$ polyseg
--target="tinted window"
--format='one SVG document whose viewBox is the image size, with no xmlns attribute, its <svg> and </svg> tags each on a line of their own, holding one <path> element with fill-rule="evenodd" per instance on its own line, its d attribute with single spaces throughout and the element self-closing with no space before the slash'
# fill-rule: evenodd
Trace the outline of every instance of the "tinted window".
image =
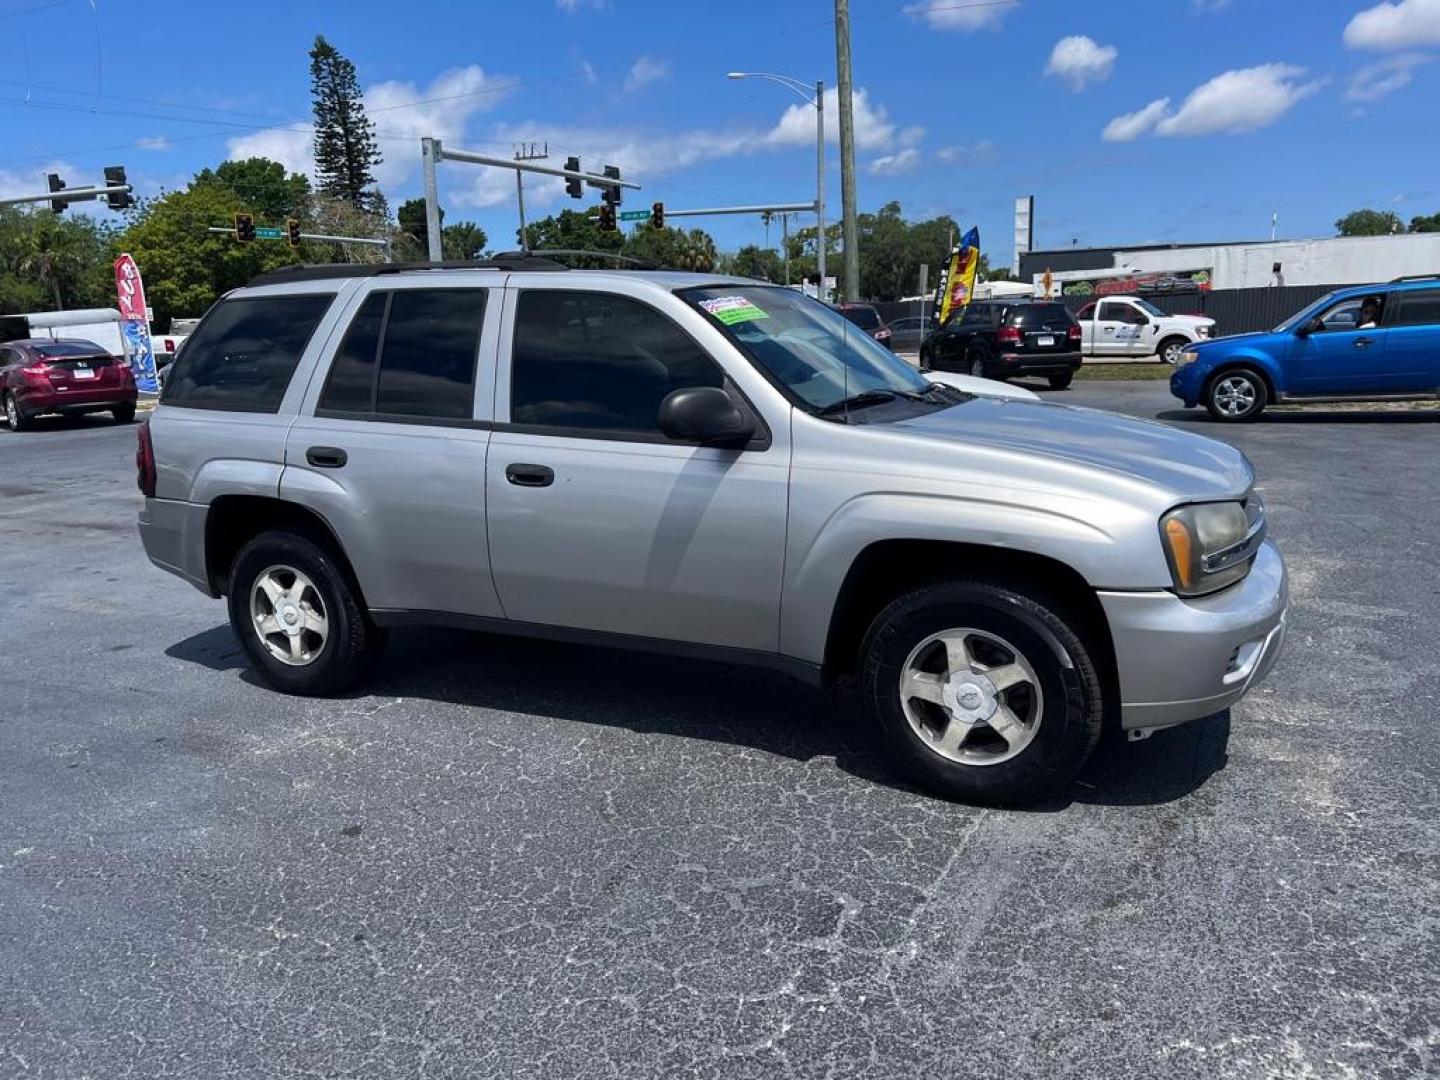
<svg viewBox="0 0 1440 1080">
<path fill-rule="evenodd" d="M 1097 306 L 1093 301 L 1080 309 L 1077 315 L 1077 320 L 1089 320 L 1094 317 Z"/>
<path fill-rule="evenodd" d="M 1389 325 L 1440 325 L 1440 290 L 1430 289 L 1406 292 L 1402 294 L 1398 317 L 1391 320 Z"/>
<path fill-rule="evenodd" d="M 656 433 L 659 404 L 671 391 L 686 387 L 724 385 L 723 371 L 669 318 L 640 302 L 609 294 L 529 290 L 522 292 L 517 309 L 512 357 L 511 418 L 514 423 L 573 429 L 596 429 Z"/>
<path fill-rule="evenodd" d="M 352 320 L 333 360 L 328 378 L 318 406 L 319 411 L 368 412 L 372 410 L 376 368 L 382 324 L 389 293 L 377 291 L 368 297 Z"/>
<path fill-rule="evenodd" d="M 272 413 L 277 411 L 298 361 L 315 329 L 334 297 L 331 293 L 319 295 L 255 297 L 222 301 L 204 320 L 174 364 L 165 382 L 162 402 L 190 408 Z"/>
<path fill-rule="evenodd" d="M 986 304 L 971 303 L 965 310 L 959 324 L 966 326 L 976 326 L 988 324 L 990 320 L 990 310 Z"/>
<path fill-rule="evenodd" d="M 486 290 L 481 289 L 395 290 L 386 325 L 376 397 L 376 413 L 454 419 L 472 418 L 474 379 Z"/>
<path fill-rule="evenodd" d="M 1140 323 L 1144 321 L 1144 316 L 1127 303 L 1113 302 L 1105 302 L 1100 305 L 1100 321 L 1118 321 L 1124 323 Z"/>
<path fill-rule="evenodd" d="M 108 355 L 105 349 L 95 343 L 83 340 L 73 340 L 40 344 L 33 346 L 34 351 L 41 356 L 54 358 L 69 357 L 89 357 L 99 355 Z"/>
<path fill-rule="evenodd" d="M 881 327 L 881 321 L 875 309 L 868 307 L 848 307 L 841 310 L 849 321 L 863 329 L 873 330 Z"/>
<path fill-rule="evenodd" d="M 1063 304 L 1053 303 L 1040 303 L 1017 306 L 1011 313 L 1011 322 L 1017 326 L 1045 326 L 1054 323 L 1069 324 L 1073 319 Z"/>
</svg>

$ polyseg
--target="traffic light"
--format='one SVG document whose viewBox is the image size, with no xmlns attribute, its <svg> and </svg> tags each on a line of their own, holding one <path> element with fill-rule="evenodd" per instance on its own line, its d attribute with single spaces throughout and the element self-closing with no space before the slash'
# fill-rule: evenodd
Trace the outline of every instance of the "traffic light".
<svg viewBox="0 0 1440 1080">
<path fill-rule="evenodd" d="M 622 201 L 622 190 L 617 183 L 604 186 L 601 197 L 605 203 L 609 204 L 612 208 L 619 205 Z M 619 180 L 621 176 L 620 169 L 615 166 L 605 165 L 602 170 L 603 176 L 610 179 Z"/>
<path fill-rule="evenodd" d="M 583 197 L 583 181 L 575 177 L 566 177 L 566 192 L 572 198 L 578 199 Z M 580 157 L 572 156 L 566 159 L 565 168 L 569 172 L 580 172 Z"/>
<path fill-rule="evenodd" d="M 652 204 L 651 222 L 652 226 L 657 229 L 662 229 L 665 227 L 664 222 L 664 204 L 660 200 Z"/>
<path fill-rule="evenodd" d="M 290 246 L 297 247 L 301 244 L 301 228 L 299 220 L 292 217 L 286 219 L 286 226 L 287 240 Z"/>
<path fill-rule="evenodd" d="M 57 173 L 49 173 L 47 177 L 48 190 L 53 193 L 63 191 L 66 185 Z M 52 211 L 56 214 L 63 213 L 67 205 L 67 200 L 63 198 L 54 198 L 50 203 Z"/>
<path fill-rule="evenodd" d="M 107 187 L 128 185 L 125 166 L 110 166 L 104 168 L 105 183 Z M 113 192 L 106 195 L 107 207 L 112 210 L 121 210 L 126 209 L 133 205 L 134 200 L 129 192 Z"/>
<path fill-rule="evenodd" d="M 241 243 L 248 243 L 254 241 L 256 237 L 253 215 L 246 213 L 238 213 L 234 213 L 234 225 L 235 239 Z"/>
<path fill-rule="evenodd" d="M 599 208 L 599 215 L 598 226 L 601 231 L 616 231 L 617 227 L 615 208 L 608 202 L 602 202 Z"/>
</svg>

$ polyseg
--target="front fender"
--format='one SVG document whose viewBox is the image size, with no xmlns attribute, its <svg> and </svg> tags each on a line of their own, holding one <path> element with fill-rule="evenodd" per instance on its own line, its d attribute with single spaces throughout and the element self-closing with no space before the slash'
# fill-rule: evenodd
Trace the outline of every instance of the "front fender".
<svg viewBox="0 0 1440 1080">
<path fill-rule="evenodd" d="M 804 526 L 792 529 L 781 615 L 781 652 L 812 662 L 823 662 L 832 613 L 849 570 L 864 550 L 875 543 L 898 540 L 936 541 L 982 546 L 1048 558 L 1071 568 L 1094 588 L 1166 588 L 1172 584 L 1151 512 L 1104 500 L 1087 500 L 1066 508 L 1042 508 L 986 499 L 894 492 L 858 495 L 837 508 L 808 538 L 795 536 Z"/>
</svg>

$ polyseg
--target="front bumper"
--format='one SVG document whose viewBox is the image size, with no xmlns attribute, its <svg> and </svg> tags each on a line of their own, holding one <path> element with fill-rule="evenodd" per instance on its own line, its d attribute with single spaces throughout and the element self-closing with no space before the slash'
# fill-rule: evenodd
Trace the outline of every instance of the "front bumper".
<svg viewBox="0 0 1440 1080">
<path fill-rule="evenodd" d="M 203 505 L 174 500 L 146 498 L 139 515 L 138 527 L 143 547 L 147 556 L 154 565 L 184 579 L 209 596 L 217 596 L 208 577 L 206 559 L 205 533 L 208 509 Z"/>
<path fill-rule="evenodd" d="M 1167 591 L 1097 593 L 1110 625 L 1119 676 L 1122 727 L 1127 730 L 1159 729 L 1213 714 L 1233 704 L 1272 669 L 1282 649 L 1286 631 L 1288 592 L 1286 568 L 1277 548 L 1268 540 L 1260 547 L 1249 575 L 1241 582 L 1210 597 L 1187 601 Z"/>
<path fill-rule="evenodd" d="M 1196 360 L 1176 367 L 1169 379 L 1170 392 L 1188 407 L 1195 407 L 1199 402 L 1200 388 L 1204 380 L 1203 374 Z"/>
</svg>

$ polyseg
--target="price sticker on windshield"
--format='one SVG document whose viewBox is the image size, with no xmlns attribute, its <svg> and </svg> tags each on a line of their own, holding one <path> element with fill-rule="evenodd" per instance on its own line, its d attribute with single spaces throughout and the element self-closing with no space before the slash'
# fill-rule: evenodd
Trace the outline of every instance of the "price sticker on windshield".
<svg viewBox="0 0 1440 1080">
<path fill-rule="evenodd" d="M 759 319 L 766 319 L 771 317 L 747 298 L 738 295 L 722 297 L 700 301 L 700 306 L 719 321 L 727 326 Z"/>
</svg>

